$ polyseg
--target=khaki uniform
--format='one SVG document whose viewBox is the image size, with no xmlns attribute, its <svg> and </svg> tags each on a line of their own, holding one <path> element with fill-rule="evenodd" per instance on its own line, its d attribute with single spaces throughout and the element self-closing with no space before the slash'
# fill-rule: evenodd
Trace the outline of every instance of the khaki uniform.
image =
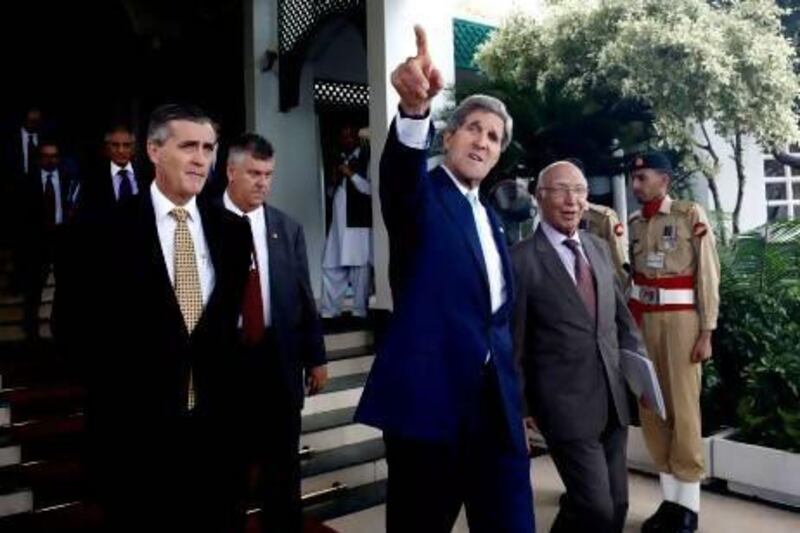
<svg viewBox="0 0 800 533">
<path fill-rule="evenodd" d="M 701 440 L 700 394 L 701 388 L 701 364 L 692 362 L 691 354 L 700 331 L 716 329 L 719 301 L 719 264 L 713 232 L 703 209 L 696 203 L 666 197 L 655 215 L 646 220 L 638 210 L 630 217 L 631 253 L 633 280 L 630 299 L 631 310 L 639 322 L 650 358 L 654 364 L 665 400 L 667 419 L 662 421 L 652 410 L 640 408 L 642 427 L 647 445 L 659 470 L 673 475 L 680 481 L 693 482 L 701 480 L 704 474 L 704 461 Z"/>
<path fill-rule="evenodd" d="M 623 288 L 627 287 L 629 276 L 628 272 L 627 239 L 625 227 L 620 221 L 616 212 L 609 207 L 592 203 L 588 203 L 582 219 L 586 230 L 602 239 L 608 244 L 617 275 Z"/>
</svg>

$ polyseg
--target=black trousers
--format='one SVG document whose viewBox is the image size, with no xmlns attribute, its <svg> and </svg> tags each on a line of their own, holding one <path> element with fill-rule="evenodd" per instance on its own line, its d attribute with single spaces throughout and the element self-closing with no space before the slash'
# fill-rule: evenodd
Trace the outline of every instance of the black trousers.
<svg viewBox="0 0 800 533">
<path fill-rule="evenodd" d="M 231 442 L 230 435 L 219 430 L 219 426 L 193 414 L 188 413 L 167 426 L 148 433 L 147 425 L 142 428 L 143 435 L 105 452 L 110 455 L 102 464 L 104 470 L 98 473 L 102 478 L 96 497 L 104 513 L 104 533 L 139 533 L 153 529 L 154 525 L 166 531 L 186 531 L 208 533 L 240 533 L 242 513 L 237 495 L 237 489 L 241 471 L 235 457 L 242 452 L 234 447 L 241 444 Z"/>
<path fill-rule="evenodd" d="M 561 508 L 551 529 L 552 533 L 580 533 L 590 531 L 600 533 L 622 533 L 628 508 L 628 484 L 626 458 L 627 427 L 621 427 L 614 420 L 598 438 L 572 441 L 548 442 L 549 452 L 567 489 L 566 497 L 561 498 Z"/>
<path fill-rule="evenodd" d="M 463 430 L 457 442 L 442 443 L 421 441 L 388 434 L 384 435 L 388 468 L 387 521 L 387 533 L 450 533 L 462 505 L 465 506 L 470 529 L 474 533 L 534 533 L 534 522 L 529 457 L 519 447 L 512 445 L 500 400 L 494 370 L 488 367 L 482 391 L 476 391 L 477 404 L 470 419 L 464 421 Z"/>
<path fill-rule="evenodd" d="M 286 372 L 280 365 L 273 331 L 268 329 L 263 341 L 257 345 L 246 348 L 248 364 L 248 419 L 245 425 L 245 440 L 248 444 L 248 462 L 254 475 L 255 503 L 261 507 L 261 528 L 264 533 L 298 533 L 302 532 L 301 477 L 299 449 L 299 439 L 301 428 L 301 417 L 300 408 L 290 391 L 291 384 L 287 383 Z"/>
</svg>

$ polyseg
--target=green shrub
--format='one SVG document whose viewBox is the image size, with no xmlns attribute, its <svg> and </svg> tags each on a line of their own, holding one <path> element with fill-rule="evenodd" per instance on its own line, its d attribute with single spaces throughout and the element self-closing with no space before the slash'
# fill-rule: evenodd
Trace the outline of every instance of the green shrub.
<svg viewBox="0 0 800 533">
<path fill-rule="evenodd" d="M 714 336 L 714 358 L 706 368 L 704 379 L 703 409 L 706 426 L 732 425 L 739 428 L 740 438 L 747 442 L 795 451 L 800 449 L 800 319 L 800 223 L 790 222 L 772 225 L 738 237 L 731 245 L 720 249 L 722 273 L 720 291 L 721 301 L 718 328 Z"/>
</svg>

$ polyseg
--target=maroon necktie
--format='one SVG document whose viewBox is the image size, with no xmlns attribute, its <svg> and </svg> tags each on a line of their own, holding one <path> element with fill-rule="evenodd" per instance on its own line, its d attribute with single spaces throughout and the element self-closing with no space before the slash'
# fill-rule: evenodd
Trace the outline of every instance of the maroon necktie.
<svg viewBox="0 0 800 533">
<path fill-rule="evenodd" d="M 562 242 L 566 246 L 572 251 L 575 257 L 575 268 L 576 288 L 593 321 L 596 320 L 596 296 L 592 273 L 589 265 L 580 250 L 580 244 L 576 241 L 572 239 L 568 239 Z"/>
<path fill-rule="evenodd" d="M 251 264 L 246 282 L 242 310 L 242 321 L 243 341 L 248 345 L 253 345 L 262 340 L 265 332 L 265 325 L 263 311 L 263 302 L 261 293 L 260 278 L 256 251 L 254 243 L 251 248 Z M 246 216 L 242 217 L 247 221 L 249 226 L 249 218 Z M 251 228 L 251 244 L 252 242 L 252 230 Z"/>
</svg>

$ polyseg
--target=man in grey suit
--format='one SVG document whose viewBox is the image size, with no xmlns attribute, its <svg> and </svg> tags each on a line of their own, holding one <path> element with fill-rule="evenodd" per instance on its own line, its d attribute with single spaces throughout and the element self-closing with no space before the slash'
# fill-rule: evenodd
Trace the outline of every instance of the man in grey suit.
<svg viewBox="0 0 800 533">
<path fill-rule="evenodd" d="M 564 160 L 549 165 L 540 173 L 536 190 L 542 221 L 533 236 L 519 243 L 513 250 L 513 265 L 518 294 L 515 304 L 514 329 L 515 356 L 521 368 L 529 413 L 548 443 L 548 448 L 567 490 L 551 532 L 622 532 L 628 506 L 627 474 L 625 458 L 629 415 L 625 382 L 620 369 L 620 348 L 644 354 L 644 347 L 615 276 L 615 270 L 606 243 L 578 228 L 587 200 L 587 181 L 578 167 Z"/>
</svg>

